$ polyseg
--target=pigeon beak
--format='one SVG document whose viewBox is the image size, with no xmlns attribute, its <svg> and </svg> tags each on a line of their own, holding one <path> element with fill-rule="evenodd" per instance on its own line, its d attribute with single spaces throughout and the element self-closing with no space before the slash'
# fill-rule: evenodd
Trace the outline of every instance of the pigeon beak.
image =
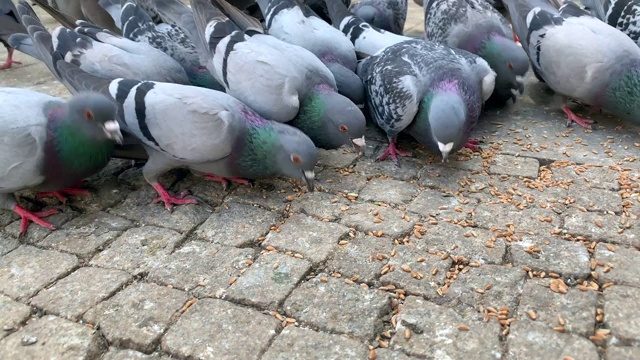
<svg viewBox="0 0 640 360">
<path fill-rule="evenodd" d="M 314 189 L 314 185 L 315 173 L 313 170 L 306 170 L 304 171 L 303 172 L 303 178 L 307 185 L 308 191 L 313 193 Z"/>
<path fill-rule="evenodd" d="M 364 134 L 361 138 L 351 139 L 351 140 L 353 144 L 354 148 L 359 156 L 364 154 L 365 145 L 366 145 Z"/>
<path fill-rule="evenodd" d="M 109 120 L 104 123 L 103 128 L 104 131 L 107 137 L 115 141 L 119 144 L 123 144 L 123 137 L 118 123 L 117 120 Z"/>
<path fill-rule="evenodd" d="M 442 156 L 442 161 L 443 163 L 448 162 L 448 157 L 453 147 L 454 143 L 452 142 L 446 144 L 442 144 L 444 143 L 438 141 L 438 146 Z"/>
</svg>

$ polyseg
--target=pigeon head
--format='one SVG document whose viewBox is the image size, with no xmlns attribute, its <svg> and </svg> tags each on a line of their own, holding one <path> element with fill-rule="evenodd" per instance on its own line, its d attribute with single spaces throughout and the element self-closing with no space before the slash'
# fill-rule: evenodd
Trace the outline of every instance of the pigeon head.
<svg viewBox="0 0 640 360">
<path fill-rule="evenodd" d="M 515 102 L 517 96 L 522 94 L 524 90 L 524 77 L 529 68 L 529 59 L 523 48 L 510 39 L 500 35 L 492 35 L 486 40 L 478 51 L 477 54 L 483 58 L 496 73 L 496 82 L 493 97 L 500 98 L 504 101 L 511 99 Z"/>
<path fill-rule="evenodd" d="M 363 152 L 366 121 L 363 113 L 353 102 L 346 97 L 338 93 L 332 88 L 326 85 L 321 85 L 313 88 L 302 103 L 298 115 L 290 124 L 301 130 L 311 138 L 317 147 L 328 149 L 338 148 L 342 145 L 354 146 L 359 153 Z"/>
<path fill-rule="evenodd" d="M 291 178 L 300 179 L 306 183 L 309 192 L 314 191 L 314 184 L 315 174 L 314 170 L 317 159 L 317 149 L 311 139 L 299 130 L 288 125 L 274 122 L 275 132 L 279 139 L 279 146 L 275 155 L 276 165 L 279 175 Z"/>
<path fill-rule="evenodd" d="M 610 82 L 604 94 L 604 102 L 603 107 L 615 114 L 627 120 L 636 122 L 640 121 L 640 62 L 619 67 L 620 70 L 610 75 Z"/>
<path fill-rule="evenodd" d="M 72 123 L 75 128 L 81 131 L 85 138 L 99 141 L 104 140 L 108 140 L 122 143 L 123 139 L 117 119 L 117 107 L 112 100 L 103 95 L 95 93 L 82 93 L 75 96 L 68 102 L 67 107 L 68 120 Z"/>
</svg>

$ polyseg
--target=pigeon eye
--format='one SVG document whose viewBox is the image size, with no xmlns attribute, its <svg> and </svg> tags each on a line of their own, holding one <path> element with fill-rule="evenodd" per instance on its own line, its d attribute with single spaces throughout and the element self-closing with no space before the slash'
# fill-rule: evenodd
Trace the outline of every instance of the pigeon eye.
<svg viewBox="0 0 640 360">
<path fill-rule="evenodd" d="M 507 65 L 507 66 L 509 69 L 513 69 L 513 64 L 509 62 Z"/>
<path fill-rule="evenodd" d="M 94 119 L 94 115 L 92 111 L 87 109 L 87 110 L 84 111 L 84 117 L 88 120 L 92 120 Z"/>
<path fill-rule="evenodd" d="M 348 127 L 344 125 L 340 125 L 339 128 L 340 131 L 342 132 L 346 132 L 348 131 Z"/>
<path fill-rule="evenodd" d="M 301 157 L 299 155 L 295 154 L 294 153 L 291 157 L 291 161 L 295 164 L 300 164 L 302 161 Z"/>
</svg>

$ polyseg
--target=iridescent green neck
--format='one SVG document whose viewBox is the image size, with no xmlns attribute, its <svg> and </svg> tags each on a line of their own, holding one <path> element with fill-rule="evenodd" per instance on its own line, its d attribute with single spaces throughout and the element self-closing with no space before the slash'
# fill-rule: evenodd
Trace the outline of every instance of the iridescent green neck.
<svg viewBox="0 0 640 360">
<path fill-rule="evenodd" d="M 243 173 L 245 177 L 257 177 L 267 175 L 275 175 L 277 167 L 277 160 L 275 156 L 275 150 L 280 144 L 278 135 L 272 125 L 248 126 L 246 136 L 239 152 L 236 161 L 239 170 Z"/>
<path fill-rule="evenodd" d="M 290 122 L 288 124 L 297 128 L 310 137 L 316 146 L 322 146 L 326 141 L 327 132 L 324 131 L 326 126 L 324 117 L 325 109 L 325 100 L 319 95 L 323 91 L 328 91 L 325 89 L 320 87 L 316 87 L 307 95 L 300 105 L 300 109 L 296 117 Z"/>
<path fill-rule="evenodd" d="M 640 63 L 626 68 L 628 70 L 611 76 L 612 80 L 605 92 L 604 97 L 604 104 L 592 104 L 597 106 L 601 106 L 607 110 L 617 115 L 636 122 L 640 121 Z"/>
<path fill-rule="evenodd" d="M 56 128 L 57 134 L 54 142 L 55 151 L 62 167 L 75 171 L 80 171 L 102 167 L 109 161 L 114 147 L 114 143 L 106 138 L 98 140 L 87 136 L 77 125 L 67 121 L 61 121 Z"/>
</svg>

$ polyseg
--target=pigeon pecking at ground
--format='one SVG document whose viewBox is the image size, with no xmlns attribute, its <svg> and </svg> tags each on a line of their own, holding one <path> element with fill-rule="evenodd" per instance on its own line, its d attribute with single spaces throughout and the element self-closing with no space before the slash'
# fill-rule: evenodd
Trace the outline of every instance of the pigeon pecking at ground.
<svg viewBox="0 0 640 360">
<path fill-rule="evenodd" d="M 371 25 L 376 27 L 393 33 L 399 35 L 403 35 L 404 25 L 406 20 L 408 7 L 407 0 L 361 0 L 352 4 L 349 9 L 352 13 Z"/>
<path fill-rule="evenodd" d="M 0 88 L 0 133 L 0 207 L 13 211 L 22 218 L 20 233 L 24 236 L 30 221 L 51 229 L 56 227 L 40 218 L 57 213 L 56 209 L 39 212 L 30 212 L 18 204 L 14 193 L 21 190 L 30 189 L 46 192 L 42 195 L 53 195 L 65 201 L 64 194 L 79 194 L 83 192 L 76 189 L 65 190 L 104 168 L 110 160 L 114 143 L 122 140 L 122 135 L 116 120 L 117 108 L 111 99 L 99 94 L 78 94 L 67 102 L 59 98 L 26 89 L 10 88 Z"/>
<path fill-rule="evenodd" d="M 434 42 L 421 40 L 412 40 L 389 46 L 378 54 L 361 61 L 358 72 L 363 79 L 368 97 L 368 106 L 376 123 L 386 132 L 390 143 L 387 149 L 378 159 L 383 160 L 389 155 L 397 165 L 397 156 L 410 156 L 410 153 L 401 151 L 396 148 L 396 135 L 405 130 L 421 144 L 432 151 L 442 154 L 443 161 L 447 161 L 449 155 L 467 144 L 471 133 L 480 115 L 482 104 L 492 93 L 496 76 L 485 60 L 464 50 L 453 49 Z M 476 142 L 472 140 L 469 145 L 475 146 Z"/>
<path fill-rule="evenodd" d="M 524 77 L 529 68 L 529 60 L 525 51 L 513 39 L 513 33 L 507 20 L 485 0 L 426 0 L 424 7 L 425 15 L 424 26 L 426 39 L 442 43 L 448 46 L 466 50 L 479 56 L 486 60 L 497 75 L 495 89 L 489 101 L 499 107 L 511 99 L 515 102 L 517 96 L 522 94 L 524 90 Z"/>
<path fill-rule="evenodd" d="M 14 49 L 8 42 L 9 37 L 14 34 L 26 34 L 26 30 L 19 20 L 15 5 L 13 4 L 12 0 L 0 0 L 0 41 L 6 48 L 8 53 L 7 58 L 3 65 L 0 66 L 0 70 L 10 69 L 13 64 L 21 65 L 21 62 L 13 60 Z"/>
</svg>

